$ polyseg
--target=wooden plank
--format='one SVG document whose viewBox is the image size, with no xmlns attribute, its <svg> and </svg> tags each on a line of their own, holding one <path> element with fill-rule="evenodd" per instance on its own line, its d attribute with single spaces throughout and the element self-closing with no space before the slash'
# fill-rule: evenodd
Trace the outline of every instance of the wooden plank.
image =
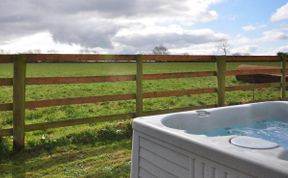
<svg viewBox="0 0 288 178">
<path fill-rule="evenodd" d="M 68 84 L 83 83 L 87 83 L 108 82 L 113 82 L 128 81 L 132 81 L 136 80 L 136 76 L 134 75 L 117 75 L 113 76 L 95 76 L 73 77 L 45 77 L 27 78 L 26 80 L 26 84 L 29 85 L 39 85 L 58 84 Z M 146 74 L 143 76 L 144 80 L 151 80 L 164 79 L 181 78 L 202 77 L 211 76 L 215 76 L 217 72 L 213 71 L 202 71 L 198 72 L 199 71 L 195 72 L 173 73 L 151 74 Z M 3 85 L 10 85 L 13 83 L 12 79 L 0 79 L 0 86 Z"/>
<path fill-rule="evenodd" d="M 278 57 L 276 56 L 226 56 L 226 61 L 229 62 L 275 62 L 280 61 Z"/>
<path fill-rule="evenodd" d="M 0 81 L 0 86 L 9 86 L 13 85 L 13 79 L 11 78 L 1 78 Z"/>
<path fill-rule="evenodd" d="M 2 55 L 4 54 L 0 54 L 0 63 L 12 63 L 14 60 L 15 59 L 15 55 L 4 55 L 6 54 Z"/>
<path fill-rule="evenodd" d="M 91 103 L 95 103 L 109 101 L 129 100 L 137 98 L 136 97 L 135 94 L 122 94 L 120 95 L 104 95 L 100 96 L 84 97 L 72 98 L 54 99 L 48 100 L 30 101 L 26 102 L 26 108 L 29 109 L 40 108 L 45 107 L 60 106 L 78 104 Z"/>
<path fill-rule="evenodd" d="M 9 128 L 7 129 L 0 129 L 0 138 L 6 136 L 12 136 L 13 134 L 13 128 Z"/>
<path fill-rule="evenodd" d="M 225 104 L 225 82 L 226 64 L 226 57 L 224 56 L 219 56 L 221 57 L 216 57 L 217 75 L 217 92 L 218 106 L 224 106 Z"/>
<path fill-rule="evenodd" d="M 139 57 L 137 59 L 137 66 L 136 73 L 137 71 L 136 78 L 136 117 L 138 117 L 142 115 L 143 109 L 143 59 Z"/>
<path fill-rule="evenodd" d="M 116 75 L 114 76 L 93 76 L 75 77 L 50 77 L 32 78 L 27 78 L 26 80 L 26 84 L 31 85 L 38 85 L 57 84 L 66 84 L 85 83 L 89 83 L 106 82 L 110 82 L 129 81 L 134 81 L 136 77 L 134 76 L 136 75 Z M 0 79 L 0 83 L 1 85 L 1 81 Z"/>
<path fill-rule="evenodd" d="M 142 55 L 143 60 L 148 61 L 148 60 L 159 61 L 167 61 L 184 62 L 213 62 L 214 60 L 213 56 L 203 55 Z"/>
<path fill-rule="evenodd" d="M 276 87 L 280 87 L 281 84 L 279 83 L 263 83 L 259 84 L 254 84 L 244 85 L 230 86 L 226 87 L 226 91 L 237 91 L 241 90 L 244 91 L 258 89 Z"/>
<path fill-rule="evenodd" d="M 81 62 L 102 61 L 135 61 L 135 57 L 140 55 L 124 55 L 102 54 L 29 54 L 29 62 L 41 62 L 39 61 L 48 62 Z M 143 58 L 143 60 L 167 61 L 184 61 L 189 62 L 187 61 L 200 62 L 213 62 L 215 56 L 195 55 L 141 55 Z M 279 61 L 279 58 L 276 56 L 227 56 L 227 62 L 272 62 Z M 13 62 L 15 55 L 0 55 L 0 63 Z"/>
<path fill-rule="evenodd" d="M 176 108 L 163 110 L 159 110 L 149 111 L 143 112 L 143 116 L 153 115 L 160 114 L 170 113 L 177 112 L 186 111 L 195 110 L 209 108 L 217 107 L 217 105 L 213 104 L 215 105 L 196 106 L 193 106 L 180 108 Z"/>
<path fill-rule="evenodd" d="M 19 151 L 23 149 L 24 149 L 25 139 L 25 129 L 24 131 L 25 123 L 25 86 L 26 66 L 26 56 L 24 55 L 18 55 L 16 60 L 14 62 L 14 67 L 13 88 L 13 150 L 15 151 Z"/>
<path fill-rule="evenodd" d="M 194 72 L 189 72 L 173 73 L 168 73 L 152 74 L 145 74 L 144 76 L 144 80 L 150 80 L 167 79 L 180 78 L 184 78 L 201 77 L 216 76 L 216 72 L 214 71 L 198 71 Z"/>
<path fill-rule="evenodd" d="M 281 72 L 282 76 L 281 74 L 281 98 L 282 100 L 286 100 L 286 67 L 287 55 L 283 53 L 279 53 L 281 54 L 278 54 L 281 61 L 281 70 L 282 68 Z"/>
<path fill-rule="evenodd" d="M 146 98 L 152 98 L 165 97 L 176 96 L 180 96 L 196 94 L 203 94 L 212 93 L 216 92 L 216 88 L 205 88 L 201 89 L 197 89 L 183 90 L 166 91 L 156 92 L 148 92 L 143 94 L 143 97 Z"/>
<path fill-rule="evenodd" d="M 280 74 L 281 70 L 282 69 L 250 69 L 246 70 L 232 70 L 226 71 L 226 76 L 242 75 L 248 75 L 263 74 Z"/>
<path fill-rule="evenodd" d="M 70 126 L 85 124 L 89 124 L 98 122 L 109 121 L 117 119 L 117 120 L 124 119 L 130 119 L 134 117 L 136 115 L 133 113 L 129 113 L 127 114 L 120 114 L 104 116 L 100 116 L 87 118 L 73 119 L 59 121 L 47 122 L 42 123 L 30 124 L 25 126 L 25 131 L 27 132 L 31 131 L 40 130 L 46 129 L 63 127 Z"/>
<path fill-rule="evenodd" d="M 87 62 L 106 61 L 119 61 L 123 60 L 128 61 L 135 61 L 135 56 L 137 55 L 123 55 L 103 54 L 30 54 L 29 57 L 29 62 L 74 62 Z"/>
<path fill-rule="evenodd" d="M 213 60 L 212 56 L 204 56 L 178 55 L 126 55 L 98 54 L 30 54 L 29 57 L 29 62 L 37 62 L 41 61 L 48 62 L 84 62 L 105 61 L 135 61 L 136 58 L 140 56 L 144 61 L 148 60 L 163 61 L 185 61 L 206 62 L 213 61 Z"/>
<path fill-rule="evenodd" d="M 2 103 L 4 104 L 0 104 L 0 111 L 9 111 L 13 110 L 13 104 L 11 103 Z"/>
<path fill-rule="evenodd" d="M 114 76 L 92 76 L 70 77 L 42 77 L 26 78 L 26 84 L 29 85 L 40 85 L 59 84 L 66 84 L 87 83 L 108 82 L 133 81 L 135 81 L 137 76 L 133 75 L 116 75 Z M 163 79 L 184 78 L 201 77 L 216 76 L 216 72 L 214 71 L 197 71 L 195 72 L 171 73 L 151 74 L 146 74 L 143 76 L 144 80 L 152 80 Z M 4 79 L 0 79 L 0 86 L 8 86 L 13 84 L 13 79 L 9 78 L 2 78 Z"/>
</svg>

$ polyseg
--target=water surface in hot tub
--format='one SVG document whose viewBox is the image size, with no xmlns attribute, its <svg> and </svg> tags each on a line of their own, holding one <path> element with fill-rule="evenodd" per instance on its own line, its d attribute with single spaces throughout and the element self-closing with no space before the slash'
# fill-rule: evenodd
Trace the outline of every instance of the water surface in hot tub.
<svg viewBox="0 0 288 178">
<path fill-rule="evenodd" d="M 274 120 L 265 120 L 252 122 L 249 126 L 236 126 L 219 129 L 217 129 L 205 132 L 205 136 L 206 135 L 210 137 L 217 136 L 226 136 L 230 135 L 245 136 L 259 138 L 273 142 L 274 142 L 280 145 L 286 149 L 288 149 L 288 122 L 286 122 L 281 119 L 282 120 L 278 120 L 272 119 Z"/>
</svg>

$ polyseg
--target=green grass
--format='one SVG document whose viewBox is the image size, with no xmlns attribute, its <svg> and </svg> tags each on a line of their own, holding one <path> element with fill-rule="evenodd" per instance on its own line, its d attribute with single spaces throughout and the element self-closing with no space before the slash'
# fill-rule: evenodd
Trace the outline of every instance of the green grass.
<svg viewBox="0 0 288 178">
<path fill-rule="evenodd" d="M 129 177 L 129 170 L 131 147 L 131 140 L 126 127 L 121 127 L 121 123 L 127 125 L 127 121 L 121 121 L 120 126 L 115 122 L 109 122 L 69 127 L 56 129 L 52 129 L 30 132 L 26 134 L 26 149 L 22 153 L 16 154 L 11 152 L 11 138 L 7 137 L 0 140 L 0 177 L 20 177 L 24 174 L 28 177 L 79 177 L 83 176 L 92 177 Z M 135 101 L 121 101 L 65 106 L 26 110 L 26 124 L 63 120 L 68 119 L 134 112 L 135 108 Z M 26 93 L 26 97 L 27 101 L 59 98 L 89 96 L 134 93 L 136 89 L 135 82 L 116 82 L 114 83 L 105 83 L 83 84 L 63 85 L 27 86 Z M 132 63 L 103 63 L 79 64 L 75 63 L 57 64 L 29 64 L 27 68 L 27 77 L 67 76 L 85 76 L 112 75 L 135 74 L 135 69 L 136 65 Z M 149 99 L 144 100 L 144 111 L 177 108 L 182 107 L 215 104 L 217 99 L 215 94 L 205 94 L 186 96 Z M 216 77 L 206 77 L 204 78 L 170 79 L 151 81 L 144 81 L 144 92 L 189 89 L 212 87 L 216 86 Z M 159 73 L 182 72 L 210 70 L 215 70 L 215 64 L 207 63 L 144 63 L 144 73 Z M 226 92 L 226 104 L 234 102 L 244 103 L 255 100 L 271 99 L 279 97 L 279 89 L 265 89 L 260 90 L 241 92 Z M 0 103 L 12 102 L 12 87 L 0 87 Z M 9 128 L 12 124 L 12 112 L 0 112 L 0 128 Z M 0 64 L 0 78 L 12 77 L 12 64 Z M 242 84 L 233 77 L 227 77 L 226 85 L 235 85 Z M 229 63 L 227 69 L 235 69 L 240 63 Z M 276 63 L 267 63 L 264 65 L 281 65 Z"/>
<path fill-rule="evenodd" d="M 21 152 L 1 161 L 0 163 L 1 177 L 50 177 L 108 177 L 129 177 L 130 165 L 131 141 L 129 138 L 124 140 L 111 142 L 102 142 L 92 145 L 83 145 L 77 146 L 73 145 L 58 147 L 51 152 L 46 152 L 45 150 L 41 150 L 32 152 Z"/>
</svg>

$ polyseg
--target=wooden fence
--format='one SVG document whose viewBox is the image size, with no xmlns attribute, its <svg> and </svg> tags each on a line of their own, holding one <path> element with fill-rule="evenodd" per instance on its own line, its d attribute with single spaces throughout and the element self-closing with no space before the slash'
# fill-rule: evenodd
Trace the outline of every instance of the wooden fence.
<svg viewBox="0 0 288 178">
<path fill-rule="evenodd" d="M 251 90 L 263 88 L 276 87 L 280 88 L 280 99 L 286 100 L 286 67 L 287 55 L 283 54 L 276 56 L 200 56 L 178 55 L 89 55 L 46 54 L 20 54 L 18 55 L 0 55 L 0 63 L 14 63 L 14 71 L 13 78 L 0 78 L 0 86 L 13 86 L 13 103 L 8 103 L 0 104 L 0 111 L 13 111 L 13 128 L 0 129 L 0 137 L 7 136 L 13 136 L 13 149 L 17 151 L 24 148 L 25 132 L 53 128 L 92 123 L 114 119 L 114 118 L 121 119 L 131 118 L 146 115 L 188 110 L 220 106 L 225 106 L 225 92 Z M 79 62 L 108 61 L 133 61 L 137 63 L 137 70 L 135 75 L 98 76 L 76 77 L 56 77 L 26 78 L 26 64 L 33 62 Z M 136 100 L 136 111 L 132 113 L 85 118 L 32 124 L 25 125 L 25 109 L 31 109 L 45 107 L 59 106 L 88 103 L 96 103 L 108 101 L 118 101 L 121 100 Z M 25 85 L 32 85 L 66 84 L 85 83 L 108 82 L 120 82 L 122 81 L 136 81 L 136 93 L 130 94 L 111 95 L 84 97 L 30 101 L 25 101 Z M 152 98 L 201 94 L 206 94 L 208 93 L 217 93 L 217 104 L 206 106 L 198 106 L 166 110 L 143 112 L 143 98 Z M 143 80 L 175 79 L 179 78 L 209 77 L 214 75 L 217 79 L 217 87 L 185 90 L 166 91 L 156 92 L 143 92 Z M 216 70 L 212 71 L 201 71 L 193 72 L 171 73 L 143 74 L 143 61 L 156 61 L 167 62 L 171 61 L 180 62 L 208 62 L 216 63 Z M 260 74 L 270 74 L 280 73 L 282 77 L 281 82 L 277 83 L 253 84 L 232 86 L 226 86 L 225 76 Z M 226 70 L 226 62 L 280 62 L 282 66 L 276 69 L 238 70 Z"/>
</svg>

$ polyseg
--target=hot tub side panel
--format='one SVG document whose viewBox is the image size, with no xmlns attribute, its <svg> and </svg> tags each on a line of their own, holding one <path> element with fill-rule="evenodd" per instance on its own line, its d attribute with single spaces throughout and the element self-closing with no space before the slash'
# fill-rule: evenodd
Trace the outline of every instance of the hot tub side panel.
<svg viewBox="0 0 288 178">
<path fill-rule="evenodd" d="M 252 178 L 252 176 L 234 169 L 224 166 L 216 162 L 206 159 L 191 152 L 188 152 L 182 149 L 180 149 L 170 144 L 151 137 L 139 132 L 135 131 L 134 130 L 133 145 L 132 172 L 131 177 L 134 178 L 138 177 L 145 178 L 157 177 L 164 178 L 174 178 L 178 177 L 185 178 L 224 178 L 229 177 L 234 178 Z"/>
</svg>

